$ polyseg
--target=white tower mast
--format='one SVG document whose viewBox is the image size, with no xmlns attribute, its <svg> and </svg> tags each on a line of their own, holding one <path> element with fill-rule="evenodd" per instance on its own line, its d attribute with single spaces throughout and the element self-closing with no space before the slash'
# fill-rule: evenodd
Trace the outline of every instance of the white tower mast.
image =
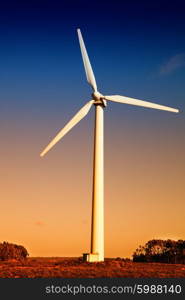
<svg viewBox="0 0 185 300">
<path fill-rule="evenodd" d="M 92 215 L 91 236 L 91 252 L 87 258 L 88 261 L 104 261 L 104 127 L 104 108 L 102 104 L 96 104 L 95 110 L 94 147 L 94 152 L 93 175 L 93 183 L 92 206 Z"/>
</svg>

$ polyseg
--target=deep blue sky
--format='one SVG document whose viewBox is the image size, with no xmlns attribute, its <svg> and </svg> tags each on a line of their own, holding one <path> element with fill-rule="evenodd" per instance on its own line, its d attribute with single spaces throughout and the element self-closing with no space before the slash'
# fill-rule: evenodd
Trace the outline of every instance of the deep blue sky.
<svg viewBox="0 0 185 300">
<path fill-rule="evenodd" d="M 154 1 L 153 3 L 140 1 L 52 1 L 7 1 L 0 5 L 0 38 L 1 42 L 0 53 L 0 69 L 1 97 L 24 97 L 27 90 L 27 98 L 47 97 L 48 101 L 51 96 L 59 97 L 66 94 L 67 88 L 71 88 L 73 82 L 72 96 L 75 87 L 78 91 L 82 88 L 86 88 L 78 42 L 75 28 L 81 28 L 98 82 L 103 92 L 120 92 L 124 91 L 131 96 L 146 97 L 152 95 L 165 97 L 170 83 L 172 94 L 175 88 L 180 88 L 178 98 L 181 94 L 184 69 L 179 67 L 169 74 L 160 75 L 160 68 L 174 56 L 185 52 L 185 22 L 183 5 L 178 5 L 178 1 Z M 159 82 L 161 86 L 161 91 L 152 90 L 153 84 L 159 86 Z M 83 96 L 80 90 L 79 95 Z"/>
</svg>

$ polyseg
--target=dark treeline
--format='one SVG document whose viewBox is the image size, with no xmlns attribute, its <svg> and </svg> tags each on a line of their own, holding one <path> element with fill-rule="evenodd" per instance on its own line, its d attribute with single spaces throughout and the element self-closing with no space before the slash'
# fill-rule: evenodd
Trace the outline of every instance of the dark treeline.
<svg viewBox="0 0 185 300">
<path fill-rule="evenodd" d="M 172 263 L 178 263 L 185 264 L 185 240 L 180 240 L 176 241 L 168 239 L 169 240 L 154 239 L 149 241 L 143 246 L 140 245 L 136 250 L 133 255 L 133 261 L 136 262 L 153 262 Z"/>
<path fill-rule="evenodd" d="M 20 260 L 24 259 L 29 255 L 27 251 L 23 246 L 10 243 L 6 242 L 2 242 L 4 243 L 0 243 L 0 260 L 12 260 L 10 259 Z"/>
</svg>

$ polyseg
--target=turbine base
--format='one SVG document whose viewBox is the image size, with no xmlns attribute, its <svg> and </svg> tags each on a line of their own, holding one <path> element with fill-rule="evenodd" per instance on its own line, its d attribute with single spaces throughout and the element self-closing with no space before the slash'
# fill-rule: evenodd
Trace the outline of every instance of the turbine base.
<svg viewBox="0 0 185 300">
<path fill-rule="evenodd" d="M 84 253 L 83 256 L 83 261 L 88 262 L 98 262 L 103 261 L 102 258 L 101 260 L 98 253 Z"/>
</svg>

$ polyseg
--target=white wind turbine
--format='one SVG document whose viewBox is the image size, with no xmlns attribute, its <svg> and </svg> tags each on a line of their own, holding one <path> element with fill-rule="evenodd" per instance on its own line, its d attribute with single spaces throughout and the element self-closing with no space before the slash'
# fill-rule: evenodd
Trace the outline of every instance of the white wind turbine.
<svg viewBox="0 0 185 300">
<path fill-rule="evenodd" d="M 180 111 L 177 109 L 161 105 L 132 98 L 118 95 L 105 96 L 100 93 L 97 89 L 96 81 L 94 75 L 89 59 L 81 33 L 80 29 L 77 29 L 78 36 L 80 45 L 83 62 L 88 83 L 90 84 L 93 90 L 92 96 L 92 100 L 86 103 L 77 113 L 65 126 L 48 145 L 43 151 L 40 155 L 43 156 L 68 132 L 81 120 L 87 115 L 93 103 L 95 107 L 95 116 L 94 139 L 94 152 L 93 175 L 92 207 L 91 241 L 91 249 L 90 253 L 84 254 L 84 260 L 91 262 L 104 261 L 104 124 L 103 115 L 106 105 L 106 100 L 110 101 L 139 106 L 156 109 L 168 111 L 176 113 Z"/>
</svg>

